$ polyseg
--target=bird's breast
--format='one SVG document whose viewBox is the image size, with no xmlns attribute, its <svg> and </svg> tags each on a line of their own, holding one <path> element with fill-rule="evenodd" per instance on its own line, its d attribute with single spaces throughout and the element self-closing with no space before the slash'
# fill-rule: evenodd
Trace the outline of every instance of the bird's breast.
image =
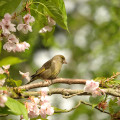
<svg viewBox="0 0 120 120">
<path fill-rule="evenodd" d="M 51 71 L 52 73 L 51 78 L 56 78 L 60 71 L 62 66 L 62 63 L 60 62 L 53 61 L 53 63 Z"/>
</svg>

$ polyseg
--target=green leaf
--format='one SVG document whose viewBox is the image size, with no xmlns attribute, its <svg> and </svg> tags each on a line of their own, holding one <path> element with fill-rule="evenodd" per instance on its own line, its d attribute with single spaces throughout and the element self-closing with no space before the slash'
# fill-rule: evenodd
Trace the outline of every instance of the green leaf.
<svg viewBox="0 0 120 120">
<path fill-rule="evenodd" d="M 47 12 L 58 24 L 59 25 L 64 29 L 67 29 L 68 31 L 67 20 L 67 16 L 65 8 L 64 1 L 62 0 L 43 0 L 39 3 L 41 4 L 42 3 L 45 8 L 45 9 Z"/>
<path fill-rule="evenodd" d="M 0 87 L 0 90 L 7 90 L 7 88 L 5 87 Z"/>
<path fill-rule="evenodd" d="M 22 81 L 20 80 L 14 80 L 15 83 L 18 88 L 22 83 Z"/>
<path fill-rule="evenodd" d="M 54 107 L 55 114 L 61 112 L 67 112 L 67 110 L 59 109 L 61 108 Z"/>
<path fill-rule="evenodd" d="M 24 119 L 27 120 L 28 120 L 28 114 L 26 109 L 24 105 L 16 100 L 12 99 L 13 98 L 8 97 L 8 99 L 6 103 L 5 103 L 8 108 L 14 113 L 17 115 L 23 115 Z"/>
<path fill-rule="evenodd" d="M 22 84 L 22 80 L 18 80 L 8 79 L 6 81 L 6 85 L 10 87 L 18 87 Z"/>
<path fill-rule="evenodd" d="M 116 97 L 113 101 L 112 98 L 109 102 L 109 110 L 111 114 L 112 114 L 116 113 L 120 111 L 120 105 L 119 107 L 117 103 L 117 99 Z"/>
<path fill-rule="evenodd" d="M 8 114 L 17 115 L 15 113 L 11 111 L 8 107 L 4 106 L 6 107 L 1 108 L 3 107 L 0 107 L 0 114 L 4 115 Z"/>
<path fill-rule="evenodd" d="M 54 34 L 54 26 L 53 29 L 51 32 L 48 32 L 41 34 L 43 36 L 44 40 L 42 41 L 45 46 L 52 46 L 54 43 L 53 32 Z"/>
<path fill-rule="evenodd" d="M 10 64 L 11 65 L 20 63 L 25 61 L 26 60 L 21 60 L 21 59 L 17 57 L 10 56 L 5 58 L 4 57 L 1 61 L 0 59 L 0 66 L 6 65 Z"/>
<path fill-rule="evenodd" d="M 18 5 L 20 4 L 21 0 L 0 0 L 0 16 L 2 19 L 5 13 L 10 13 L 10 14 L 14 12 Z"/>
<path fill-rule="evenodd" d="M 89 100 L 90 102 L 93 106 L 93 108 L 99 104 L 99 103 L 103 101 L 105 96 L 103 95 L 101 96 L 94 97 L 90 96 Z"/>
<path fill-rule="evenodd" d="M 0 74 L 0 80 L 1 80 L 7 77 L 6 76 L 5 74 L 4 74 Z"/>
</svg>

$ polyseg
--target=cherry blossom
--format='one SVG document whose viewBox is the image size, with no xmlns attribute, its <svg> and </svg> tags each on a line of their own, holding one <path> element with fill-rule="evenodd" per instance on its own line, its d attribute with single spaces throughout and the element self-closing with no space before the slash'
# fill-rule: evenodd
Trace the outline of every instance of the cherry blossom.
<svg viewBox="0 0 120 120">
<path fill-rule="evenodd" d="M 0 66 L 0 74 L 4 74 L 5 72 Z"/>
<path fill-rule="evenodd" d="M 41 95 L 40 97 L 39 95 L 41 104 L 45 102 L 48 102 L 48 99 L 47 92 L 50 90 L 46 87 L 45 87 L 41 89 Z"/>
<path fill-rule="evenodd" d="M 42 28 L 39 32 L 40 33 L 42 33 L 51 32 L 53 28 L 50 26 L 46 26 Z"/>
<path fill-rule="evenodd" d="M 86 84 L 84 88 L 84 91 L 92 94 L 93 97 L 102 96 L 100 95 L 105 94 L 104 90 L 100 89 L 99 86 L 99 82 L 96 82 L 92 80 L 88 80 L 87 79 Z"/>
<path fill-rule="evenodd" d="M 42 118 L 46 118 L 46 115 L 52 115 L 54 112 L 53 106 L 52 108 L 51 105 L 49 103 L 45 103 L 41 105 L 40 114 Z"/>
<path fill-rule="evenodd" d="M 27 24 L 31 23 L 35 21 L 34 17 L 29 14 L 26 14 L 23 18 L 26 24 Z"/>
<path fill-rule="evenodd" d="M 16 50 L 16 44 L 12 42 L 8 41 L 10 42 L 6 42 L 3 46 L 3 49 L 8 51 L 9 52 L 13 51 L 14 53 Z"/>
<path fill-rule="evenodd" d="M 92 80 L 88 80 L 87 79 L 86 84 L 84 88 L 84 91 L 87 92 L 91 93 L 92 92 L 98 88 L 99 86 L 99 82 L 96 82 Z"/>
<path fill-rule="evenodd" d="M 2 28 L 3 34 L 10 34 L 10 30 L 12 32 L 16 32 L 15 24 L 12 24 L 11 21 L 7 21 L 4 19 L 2 19 L 2 23 L 1 21 L 0 25 Z"/>
<path fill-rule="evenodd" d="M 2 69 L 0 66 L 0 74 L 5 74 L 3 73 L 9 74 L 8 68 L 9 70 L 10 66 L 11 65 L 4 65 L 6 66 L 2 66 Z"/>
<path fill-rule="evenodd" d="M 22 76 L 24 78 L 29 82 L 30 81 L 30 77 L 29 72 L 24 73 L 20 71 L 19 72 Z"/>
<path fill-rule="evenodd" d="M 29 49 L 30 46 L 29 43 L 25 42 L 20 43 L 16 44 L 16 48 L 15 51 L 20 52 L 25 51 L 25 49 Z"/>
<path fill-rule="evenodd" d="M 0 98 L 0 106 L 3 107 L 5 106 L 5 102 L 7 101 L 7 96 L 5 95 L 1 95 Z"/>
<path fill-rule="evenodd" d="M 49 15 L 48 18 L 48 25 L 44 27 L 41 29 L 40 29 L 39 33 L 42 33 L 51 32 L 53 28 L 52 25 L 53 27 L 56 23 Z"/>
<path fill-rule="evenodd" d="M 49 91 L 48 87 L 45 87 L 41 89 L 41 94 L 42 96 L 47 95 L 48 90 Z"/>
<path fill-rule="evenodd" d="M 6 21 L 10 21 L 11 19 L 11 15 L 8 13 L 7 12 L 4 16 L 4 18 Z"/>
<path fill-rule="evenodd" d="M 54 21 L 49 15 L 48 17 L 48 24 L 49 26 L 53 26 L 56 25 L 56 21 Z"/>
<path fill-rule="evenodd" d="M 19 41 L 14 34 L 10 34 L 8 37 L 8 42 L 20 43 L 19 42 Z"/>
<path fill-rule="evenodd" d="M 32 102 L 27 102 L 26 101 L 25 106 L 27 109 L 29 118 L 35 118 L 39 116 L 39 110 L 38 105 Z"/>
<path fill-rule="evenodd" d="M 5 79 L 7 78 L 4 78 L 0 80 L 0 86 L 3 86 L 4 82 L 5 84 Z"/>
<path fill-rule="evenodd" d="M 29 49 L 30 45 L 30 44 L 24 41 L 22 44 L 24 45 L 25 49 Z"/>
<path fill-rule="evenodd" d="M 6 65 L 2 66 L 5 70 L 8 70 L 10 67 L 10 65 Z"/>
<path fill-rule="evenodd" d="M 20 24 L 17 26 L 17 30 L 20 31 L 21 30 L 25 35 L 26 33 L 27 35 L 28 31 L 32 32 L 32 27 L 28 24 Z"/>
<path fill-rule="evenodd" d="M 11 32 L 16 32 L 15 24 L 12 24 L 11 21 L 11 15 L 8 13 L 7 12 L 4 16 L 4 20 L 3 18 L 1 22 L 0 21 L 0 26 L 2 30 L 2 32 L 4 35 L 5 37 L 8 33 L 9 35 L 11 30 Z"/>
<path fill-rule="evenodd" d="M 41 89 L 41 96 L 38 96 L 38 98 L 36 98 L 33 96 L 32 96 L 29 98 L 30 102 L 26 102 L 25 104 L 25 108 L 26 107 L 28 112 L 28 116 L 31 118 L 34 118 L 38 116 L 39 114 L 42 118 L 46 118 L 47 115 L 52 115 L 54 113 L 54 109 L 55 108 L 51 107 L 51 105 L 48 100 L 44 99 L 40 99 L 43 98 L 47 97 L 47 93 L 49 89 L 45 87 L 46 88 Z"/>
<path fill-rule="evenodd" d="M 101 93 L 100 89 L 96 89 L 96 90 L 92 92 L 92 96 L 94 97 L 101 96 L 102 95 L 102 91 Z"/>
</svg>

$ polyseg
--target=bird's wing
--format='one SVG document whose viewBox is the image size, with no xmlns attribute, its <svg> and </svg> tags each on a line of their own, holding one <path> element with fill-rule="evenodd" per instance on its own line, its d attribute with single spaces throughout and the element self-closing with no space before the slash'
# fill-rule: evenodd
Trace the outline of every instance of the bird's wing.
<svg viewBox="0 0 120 120">
<path fill-rule="evenodd" d="M 44 64 L 43 65 L 41 68 L 36 71 L 36 75 L 40 74 L 45 71 L 45 70 L 50 68 L 51 64 L 51 60 L 48 61 Z"/>
</svg>

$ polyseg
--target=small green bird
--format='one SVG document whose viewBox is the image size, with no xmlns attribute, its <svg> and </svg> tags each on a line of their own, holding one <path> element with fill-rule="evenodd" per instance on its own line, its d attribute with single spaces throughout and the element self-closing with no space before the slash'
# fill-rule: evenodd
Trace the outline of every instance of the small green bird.
<svg viewBox="0 0 120 120">
<path fill-rule="evenodd" d="M 32 77 L 30 81 L 30 82 L 27 83 L 27 84 L 37 79 L 50 80 L 55 79 L 59 73 L 63 64 L 67 64 L 67 63 L 64 56 L 62 55 L 57 55 L 55 56 L 44 64 L 43 65 L 41 68 L 36 71 L 37 72 L 30 77 Z"/>
</svg>

